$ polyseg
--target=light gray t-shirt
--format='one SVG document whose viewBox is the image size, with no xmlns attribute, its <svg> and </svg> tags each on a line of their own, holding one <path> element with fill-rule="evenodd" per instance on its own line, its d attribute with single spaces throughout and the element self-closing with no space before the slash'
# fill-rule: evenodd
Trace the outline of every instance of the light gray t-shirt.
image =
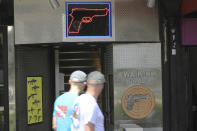
<svg viewBox="0 0 197 131">
<path fill-rule="evenodd" d="M 71 131 L 84 131 L 85 125 L 89 122 L 91 122 L 95 127 L 95 131 L 104 131 L 104 118 L 103 114 L 100 109 L 97 103 L 95 98 L 92 96 L 88 94 L 84 94 L 80 96 L 75 100 L 75 101 L 73 105 L 73 111 L 72 118 Z"/>
</svg>

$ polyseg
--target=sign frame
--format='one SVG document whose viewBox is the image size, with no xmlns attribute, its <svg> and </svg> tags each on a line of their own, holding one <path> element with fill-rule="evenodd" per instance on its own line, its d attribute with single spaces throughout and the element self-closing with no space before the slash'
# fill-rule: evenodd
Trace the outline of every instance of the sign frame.
<svg viewBox="0 0 197 131">
<path fill-rule="evenodd" d="M 66 2 L 66 37 L 111 37 L 112 35 L 112 31 L 111 33 L 112 28 L 111 23 L 111 2 Z M 72 9 L 73 13 L 78 10 L 80 11 L 78 11 L 79 13 L 82 8 L 88 12 L 88 11 L 90 12 L 103 11 L 104 9 L 105 13 L 102 15 L 93 15 L 91 20 L 89 19 L 83 22 L 87 23 L 85 24 L 92 23 L 96 17 L 99 17 L 108 15 L 108 23 L 105 24 L 108 24 L 108 29 L 107 33 L 108 35 L 82 35 L 84 34 L 80 35 L 74 35 L 75 34 L 80 34 L 80 28 L 79 26 L 78 32 L 74 32 L 72 33 L 73 35 L 69 35 L 69 28 L 71 27 L 72 23 L 69 23 L 69 15 L 70 17 L 69 10 L 69 5 L 72 6 L 72 5 L 76 6 L 74 5 L 83 6 L 93 5 L 96 6 L 94 5 L 104 6 L 108 6 L 107 11 L 105 9 L 107 8 L 103 9 L 96 9 L 81 7 L 75 8 L 75 10 Z M 82 25 L 84 23 L 82 22 L 79 23 L 83 23 L 81 24 L 79 25 Z M 90 18 L 92 17 L 87 17 Z M 92 34 L 92 32 L 90 33 Z M 73 18 L 74 20 L 74 17 Z"/>
<path fill-rule="evenodd" d="M 114 9 L 115 2 L 110 0 L 108 0 L 104 2 L 100 0 L 96 1 L 83 2 L 75 1 L 71 2 L 67 0 L 65 2 L 65 13 L 63 14 L 62 15 L 62 41 L 65 42 L 78 42 L 82 43 L 87 42 L 110 42 L 115 41 L 115 7 Z M 75 4 L 107 4 L 105 3 L 110 4 L 111 13 L 110 14 L 111 19 L 110 22 L 111 23 L 110 26 L 111 29 L 110 34 L 112 35 L 104 36 L 68 36 L 67 30 L 68 17 L 67 19 L 68 14 L 66 14 L 67 9 L 67 4 L 72 4 L 70 3 Z"/>
</svg>

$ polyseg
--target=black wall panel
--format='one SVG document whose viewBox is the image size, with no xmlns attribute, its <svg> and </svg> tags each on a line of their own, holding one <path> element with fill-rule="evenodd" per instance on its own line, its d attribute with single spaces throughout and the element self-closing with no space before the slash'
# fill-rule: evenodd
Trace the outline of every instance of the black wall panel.
<svg viewBox="0 0 197 131">
<path fill-rule="evenodd" d="M 13 25 L 14 23 L 14 5 L 13 7 L 14 3 L 14 0 L 0 0 L 0 25 Z"/>
<path fill-rule="evenodd" d="M 41 130 L 49 131 L 51 130 L 52 112 L 53 108 L 54 94 L 54 85 L 53 72 L 52 70 L 53 64 L 50 63 L 54 60 L 53 59 L 50 49 L 46 48 L 36 47 L 16 47 L 16 114 L 16 125 L 17 131 L 43 131 Z M 27 76 L 41 76 L 42 78 L 42 90 L 43 98 L 42 96 L 43 112 L 43 122 L 29 125 L 27 123 L 27 91 L 26 80 Z"/>
</svg>

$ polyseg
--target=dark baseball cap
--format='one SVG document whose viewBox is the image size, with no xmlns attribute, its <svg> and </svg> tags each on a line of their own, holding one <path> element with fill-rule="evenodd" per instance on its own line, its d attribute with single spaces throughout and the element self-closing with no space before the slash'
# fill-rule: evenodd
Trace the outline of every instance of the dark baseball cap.
<svg viewBox="0 0 197 131">
<path fill-rule="evenodd" d="M 86 73 L 82 71 L 78 70 L 73 72 L 72 73 L 70 76 L 70 80 L 73 82 L 84 82 L 88 79 L 85 77 L 87 77 Z"/>
</svg>

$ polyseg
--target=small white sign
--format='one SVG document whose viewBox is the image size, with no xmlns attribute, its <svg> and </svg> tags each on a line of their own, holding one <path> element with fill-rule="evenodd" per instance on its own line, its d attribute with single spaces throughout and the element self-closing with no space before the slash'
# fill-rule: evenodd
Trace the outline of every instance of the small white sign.
<svg viewBox="0 0 197 131">
<path fill-rule="evenodd" d="M 4 111 L 4 106 L 0 106 L 0 111 Z"/>
<path fill-rule="evenodd" d="M 176 49 L 172 49 L 172 55 L 176 55 Z"/>
</svg>

